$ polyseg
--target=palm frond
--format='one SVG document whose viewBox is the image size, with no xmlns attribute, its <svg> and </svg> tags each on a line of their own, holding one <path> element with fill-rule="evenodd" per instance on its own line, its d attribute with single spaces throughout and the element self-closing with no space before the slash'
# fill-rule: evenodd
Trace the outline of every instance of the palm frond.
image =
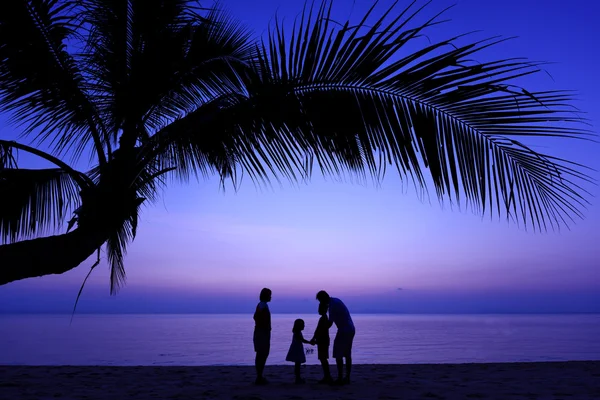
<svg viewBox="0 0 600 400">
<path fill-rule="evenodd" d="M 225 13 L 214 8 L 206 13 L 192 2 L 184 0 L 119 1 L 113 0 L 81 0 L 84 5 L 84 19 L 90 28 L 86 53 L 86 71 L 93 82 L 97 100 L 111 125 L 115 140 L 121 134 L 121 145 L 126 142 L 130 148 L 139 140 L 143 140 L 155 130 L 169 121 L 195 109 L 199 103 L 235 85 L 235 69 L 247 63 L 252 48 L 248 41 L 249 33 Z"/>
<path fill-rule="evenodd" d="M 9 142 L 4 141 L 0 141 L 0 170 L 10 168 L 17 168 L 17 160 L 13 150 L 15 148 L 9 144 Z"/>
<path fill-rule="evenodd" d="M 78 203 L 78 188 L 76 183 L 68 173 L 60 169 L 42 169 L 34 170 L 26 169 L 0 168 L 0 243 L 10 243 L 20 240 L 32 238 L 59 229 L 70 211 L 74 210 Z"/>
<path fill-rule="evenodd" d="M 85 174 L 75 170 L 63 161 L 45 152 L 17 142 L 0 140 L 0 242 L 8 243 L 33 237 L 60 229 L 66 216 L 81 203 L 80 192 L 94 186 L 94 182 Z M 59 168 L 31 170 L 19 168 L 18 154 L 21 151 L 34 155 L 56 165 Z"/>
<path fill-rule="evenodd" d="M 234 105 L 245 99 L 240 95 L 233 94 L 214 99 L 200 106 L 194 111 L 164 127 L 147 141 L 140 150 L 140 162 L 146 165 L 155 172 L 169 169 L 173 169 L 176 175 L 185 182 L 192 176 L 197 178 L 199 174 L 206 178 L 215 173 L 220 175 L 222 179 L 235 177 L 237 159 L 234 153 L 236 149 L 235 142 L 238 135 L 237 126 L 227 117 L 232 116 L 225 111 L 231 110 Z"/>
<path fill-rule="evenodd" d="M 65 218 L 79 203 L 79 191 L 94 184 L 86 175 L 74 170 L 65 163 L 51 155 L 19 143 L 0 140 L 0 243 L 9 243 L 30 238 L 60 229 Z M 35 155 L 55 164 L 60 168 L 44 169 L 19 169 L 17 153 L 19 150 Z"/>
<path fill-rule="evenodd" d="M 0 2 L 0 110 L 12 112 L 13 121 L 26 125 L 26 134 L 36 131 L 37 138 L 41 141 L 49 140 L 55 151 L 61 154 L 71 153 L 77 158 L 88 145 L 93 144 L 99 164 L 107 161 L 104 150 L 106 136 L 102 129 L 102 124 L 95 107 L 85 89 L 86 83 L 77 64 L 66 48 L 67 42 L 75 37 L 76 28 L 73 24 L 73 12 L 74 2 L 54 0 L 26 0 L 14 2 Z"/>
<path fill-rule="evenodd" d="M 0 169 L 5 168 L 18 168 L 17 156 L 19 151 L 23 151 L 32 155 L 34 155 L 55 165 L 70 175 L 73 180 L 77 183 L 80 189 L 87 188 L 94 185 L 94 182 L 85 174 L 74 169 L 65 162 L 58 158 L 52 155 L 35 148 L 23 144 L 15 141 L 0 140 Z"/>
<path fill-rule="evenodd" d="M 150 89 L 154 92 L 146 97 L 148 111 L 144 117 L 148 131 L 155 131 L 175 119 L 195 110 L 204 103 L 231 93 L 237 93 L 243 90 L 239 74 L 249 67 L 255 53 L 255 49 L 250 32 L 228 14 L 215 6 L 206 15 L 202 22 L 190 21 L 188 26 L 175 34 L 173 45 L 168 46 L 174 54 L 169 56 L 169 65 L 162 64 L 164 71 L 153 71 L 156 75 L 151 81 L 158 83 Z"/>
<path fill-rule="evenodd" d="M 249 111 L 238 127 L 247 135 L 252 135 L 256 145 L 239 152 L 255 152 L 276 171 L 292 177 L 295 171 L 302 171 L 298 153 L 313 157 L 323 172 L 336 175 L 346 171 L 381 178 L 388 164 L 394 164 L 401 176 L 411 178 L 418 187 L 426 187 L 428 180 L 432 179 L 438 198 L 470 204 L 477 212 L 503 215 L 540 230 L 568 225 L 587 204 L 587 193 L 581 185 L 591 180 L 581 167 L 565 160 L 536 152 L 516 139 L 557 137 L 586 139 L 592 132 L 572 125 L 583 121 L 571 105 L 572 93 L 561 91 L 531 92 L 513 85 L 517 78 L 540 71 L 539 64 L 520 59 L 505 59 L 472 65 L 469 61 L 472 56 L 502 41 L 493 39 L 460 45 L 460 36 L 402 55 L 404 46 L 438 21 L 437 16 L 412 29 L 407 26 L 421 11 L 410 6 L 389 23 L 384 23 L 393 8 L 367 27 L 367 17 L 356 26 L 331 24 L 330 2 L 323 2 L 319 10 L 305 14 L 287 39 L 282 25 L 277 25 L 263 45 L 255 67 L 256 75 L 247 81 Z M 247 163 L 242 166 L 253 175 L 265 178 L 263 165 Z M 270 154 L 279 155 L 281 162 L 269 163 Z M 289 152 L 279 150 L 280 145 L 290 148 Z"/>
<path fill-rule="evenodd" d="M 126 219 L 122 220 L 121 224 L 110 232 L 106 245 L 106 249 L 107 259 L 109 263 L 110 271 L 110 290 L 111 294 L 116 294 L 122 285 L 124 285 L 126 280 L 126 273 L 124 265 L 124 259 L 128 244 L 134 240 L 137 232 L 139 213 L 139 208 L 144 199 L 139 199 L 131 210 Z"/>
<path fill-rule="evenodd" d="M 83 210 L 88 213 L 87 218 L 94 220 L 93 224 L 101 228 L 108 238 L 106 242 L 106 254 L 110 269 L 111 294 L 115 294 L 125 282 L 126 278 L 124 259 L 128 245 L 134 240 L 136 235 L 141 204 L 147 199 L 156 200 L 158 182 L 148 178 L 148 173 L 142 164 L 136 164 L 139 168 L 138 172 L 118 167 L 111 171 L 106 170 L 115 166 L 110 163 L 103 168 L 97 167 L 88 172 L 95 185 L 95 189 L 90 200 L 91 206 L 102 204 L 99 208 Z M 125 172 L 123 179 L 114 175 L 120 172 Z M 127 158 L 123 161 L 130 161 L 135 165 L 137 160 Z M 119 153 L 115 152 L 115 156 L 119 159 Z M 87 222 L 81 221 L 80 227 Z M 132 174 L 138 176 L 132 178 Z"/>
</svg>

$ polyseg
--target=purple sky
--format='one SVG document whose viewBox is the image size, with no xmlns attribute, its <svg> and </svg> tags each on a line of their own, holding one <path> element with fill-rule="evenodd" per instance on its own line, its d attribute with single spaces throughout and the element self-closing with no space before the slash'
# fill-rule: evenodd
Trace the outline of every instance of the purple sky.
<svg viewBox="0 0 600 400">
<path fill-rule="evenodd" d="M 117 297 L 109 297 L 108 267 L 104 262 L 91 277 L 80 302 L 80 312 L 241 312 L 253 309 L 260 287 L 273 288 L 273 312 L 316 311 L 315 292 L 323 288 L 352 305 L 355 312 L 600 312 L 599 236 L 600 211 L 594 198 L 585 218 L 569 231 L 536 234 L 504 221 L 484 219 L 469 212 L 441 208 L 433 194 L 429 202 L 419 201 L 411 185 L 401 184 L 396 174 L 389 173 L 380 187 L 327 181 L 316 174 L 310 184 L 296 187 L 287 184 L 260 191 L 247 180 L 238 192 L 219 190 L 218 178 L 190 185 L 171 184 L 162 202 L 144 210 L 137 239 L 131 247 L 126 261 L 128 282 Z M 554 80 L 544 73 L 519 83 L 534 89 L 573 89 L 580 92 L 578 105 L 596 125 L 600 119 L 600 82 L 597 78 L 599 25 L 596 18 L 600 5 L 586 0 L 510 0 L 498 1 L 462 0 L 447 14 L 453 20 L 430 32 L 431 41 L 439 40 L 454 34 L 481 29 L 480 38 L 496 35 L 520 36 L 486 53 L 481 57 L 503 58 L 525 56 L 531 59 L 557 62 L 546 68 Z M 65 275 L 26 280 L 0 287 L 0 312 L 69 312 L 81 283 L 92 262 L 88 262 Z M 300 0 L 229 0 L 222 3 L 254 29 L 260 36 L 276 12 L 289 23 L 303 7 Z M 544 150 L 570 158 L 599 170 L 599 145 L 572 141 L 547 141 Z M 353 0 L 336 0 L 336 19 L 348 18 Z M 356 0 L 352 18 L 360 16 L 371 1 Z M 437 0 L 430 7 L 429 16 L 453 2 Z M 0 129 L 2 138 L 14 138 L 18 132 L 6 127 Z M 591 191 L 597 198 L 600 192 L 595 186 Z M 391 2 L 382 0 L 382 9 Z"/>
</svg>

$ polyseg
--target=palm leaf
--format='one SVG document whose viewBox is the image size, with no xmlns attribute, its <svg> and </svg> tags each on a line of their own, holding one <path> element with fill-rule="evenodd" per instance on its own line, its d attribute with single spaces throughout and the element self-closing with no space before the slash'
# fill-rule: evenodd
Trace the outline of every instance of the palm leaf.
<svg viewBox="0 0 600 400">
<path fill-rule="evenodd" d="M 114 181 L 107 185 L 106 180 L 109 175 L 99 167 L 90 170 L 89 175 L 94 182 L 98 191 L 94 193 L 94 201 L 104 203 L 104 207 L 99 210 L 102 214 L 96 218 L 101 218 L 102 229 L 107 234 L 106 253 L 110 270 L 111 294 L 115 294 L 125 282 L 126 278 L 124 263 L 127 247 L 135 238 L 137 231 L 138 221 L 141 205 L 146 199 L 155 200 L 159 183 L 149 175 L 149 166 L 145 170 L 143 164 L 138 164 L 140 169 L 136 179 L 129 183 L 126 191 L 118 185 L 124 183 Z M 102 190 L 109 190 L 108 194 Z M 118 193 L 118 198 L 113 197 Z M 107 167 L 111 167 L 110 163 Z"/>
<path fill-rule="evenodd" d="M 94 185 L 94 183 L 90 177 L 83 173 L 74 169 L 65 162 L 58 158 L 52 155 L 35 148 L 23 144 L 15 141 L 0 140 L 0 169 L 7 168 L 18 168 L 18 151 L 23 151 L 32 155 L 34 155 L 51 163 L 70 175 L 72 179 L 76 182 L 80 189 L 88 188 Z"/>
<path fill-rule="evenodd" d="M 159 83 L 152 87 L 153 95 L 148 97 L 150 106 L 145 118 L 148 130 L 155 131 L 177 118 L 195 110 L 201 105 L 218 97 L 244 90 L 238 75 L 248 68 L 255 52 L 250 33 L 227 13 L 214 6 L 200 23 L 192 20 L 186 28 L 177 33 L 177 43 L 168 47 L 178 52 L 169 57 L 170 63 L 162 75 L 152 80 Z"/>
<path fill-rule="evenodd" d="M 572 112 L 570 93 L 557 91 L 535 92 L 516 90 L 510 83 L 519 77 L 539 71 L 538 64 L 516 59 L 500 60 L 469 66 L 467 58 L 500 41 L 483 41 L 456 46 L 457 38 L 430 45 L 403 57 L 398 54 L 411 39 L 436 22 L 435 18 L 416 28 L 401 30 L 416 14 L 405 8 L 398 18 L 384 25 L 385 14 L 368 29 L 363 22 L 351 30 L 348 22 L 341 28 L 331 27 L 328 5 L 324 2 L 312 25 L 300 25 L 287 43 L 281 27 L 271 36 L 259 60 L 261 75 L 257 85 L 249 89 L 250 93 L 275 92 L 274 88 L 288 88 L 286 96 L 295 98 L 290 106 L 302 108 L 297 121 L 285 121 L 288 126 L 311 126 L 307 136 L 305 128 L 281 130 L 272 134 L 289 134 L 289 140 L 308 142 L 325 172 L 337 172 L 341 168 L 382 177 L 386 164 L 395 164 L 401 176 L 409 176 L 420 186 L 427 186 L 423 166 L 428 169 L 438 196 L 460 201 L 462 195 L 478 211 L 512 216 L 535 229 L 556 228 L 571 221 L 573 216 L 582 217 L 581 210 L 587 203 L 581 181 L 591 181 L 578 167 L 568 161 L 538 153 L 515 139 L 522 137 L 553 137 L 582 138 L 591 133 L 571 125 L 583 120 Z M 287 107 L 279 98 L 271 98 L 272 106 Z"/>
<path fill-rule="evenodd" d="M 73 169 L 67 164 L 54 156 L 18 142 L 0 140 L 0 241 L 6 243 L 34 237 L 49 231 L 55 231 L 61 228 L 64 219 L 80 202 L 80 191 L 92 187 L 95 183 L 86 175 Z M 55 165 L 59 168 L 30 170 L 26 169 L 20 169 L 18 163 L 18 151 L 22 151 L 41 158 Z"/>
<path fill-rule="evenodd" d="M 274 92 L 274 88 L 288 88 L 286 95 L 302 106 L 297 126 L 310 125 L 309 135 L 305 129 L 286 129 L 272 134 L 289 133 L 290 140 L 308 141 L 322 168 L 328 173 L 344 169 L 381 176 L 387 164 L 395 164 L 401 176 L 409 176 L 420 186 L 427 186 L 423 168 L 427 168 L 438 196 L 460 201 L 462 197 L 478 211 L 512 217 L 535 229 L 559 228 L 582 216 L 581 211 L 587 204 L 586 193 L 580 184 L 592 181 L 578 166 L 566 160 L 538 153 L 515 139 L 525 137 L 554 137 L 583 138 L 592 133 L 571 124 L 583 121 L 570 105 L 571 93 L 558 91 L 530 92 L 510 84 L 517 78 L 540 71 L 539 65 L 519 59 L 509 59 L 469 65 L 468 60 L 472 55 L 498 43 L 493 40 L 457 45 L 457 38 L 430 45 L 403 57 L 399 53 L 408 42 L 436 22 L 435 18 L 415 28 L 403 29 L 420 10 L 412 14 L 409 7 L 396 19 L 386 25 L 384 16 L 367 28 L 364 21 L 350 30 L 348 22 L 340 28 L 331 26 L 328 4 L 324 3 L 311 24 L 300 24 L 287 44 L 282 27 L 273 32 L 259 59 L 260 78 L 251 93 Z M 270 99 L 273 105 L 282 104 L 279 99 Z"/>
<path fill-rule="evenodd" d="M 0 2 L 0 110 L 12 112 L 13 120 L 25 125 L 27 134 L 36 131 L 37 138 L 41 141 L 49 140 L 56 152 L 63 154 L 70 152 L 77 158 L 89 144 L 93 143 L 98 162 L 102 163 L 106 161 L 104 150 L 106 135 L 103 131 L 99 115 L 86 90 L 86 83 L 75 60 L 67 51 L 66 45 L 69 40 L 73 41 L 76 36 L 76 28 L 73 24 L 74 2 L 54 0 L 26 0 L 13 2 Z"/>
<path fill-rule="evenodd" d="M 4 141 L 0 141 L 0 169 L 11 168 L 17 168 L 17 161 L 15 155 L 13 151 L 14 149 L 9 143 Z"/>
<path fill-rule="evenodd" d="M 234 153 L 236 149 L 235 142 L 238 135 L 237 127 L 233 125 L 224 110 L 232 110 L 232 106 L 245 99 L 238 95 L 233 94 L 220 97 L 205 103 L 184 117 L 173 122 L 151 137 L 149 141 L 141 148 L 140 161 L 155 171 L 173 169 L 179 178 L 186 182 L 192 174 L 198 179 L 198 174 L 206 178 L 216 173 L 220 175 L 222 179 L 233 178 L 235 174 L 237 159 Z"/>
<path fill-rule="evenodd" d="M 97 101 L 109 121 L 114 135 L 122 134 L 121 143 L 127 142 L 131 148 L 138 140 L 144 140 L 158 128 L 194 109 L 204 101 L 236 84 L 236 68 L 241 68 L 248 61 L 252 48 L 249 44 L 249 33 L 225 13 L 215 8 L 205 13 L 191 2 L 182 0 L 123 1 L 107 0 L 82 0 L 85 20 L 90 26 L 87 49 L 86 70 L 93 82 Z"/>
<path fill-rule="evenodd" d="M 7 243 L 29 238 L 60 229 L 65 218 L 80 202 L 80 191 L 93 186 L 93 181 L 86 175 L 73 169 L 67 164 L 54 156 L 18 142 L 0 140 L 0 242 Z M 41 158 L 56 165 L 59 168 L 43 169 L 19 169 L 17 151 L 23 151 Z"/>
<path fill-rule="evenodd" d="M 490 40 L 460 44 L 460 36 L 402 55 L 405 45 L 439 22 L 437 16 L 413 28 L 407 27 L 421 11 L 410 6 L 389 23 L 384 23 L 393 8 L 367 27 L 368 16 L 357 25 L 331 23 L 330 3 L 324 1 L 319 10 L 306 12 L 287 39 L 283 26 L 277 25 L 260 48 L 253 74 L 245 77 L 247 95 L 220 109 L 219 115 L 208 118 L 193 114 L 177 122 L 180 131 L 197 141 L 202 132 L 213 132 L 213 147 L 231 155 L 235 169 L 229 166 L 227 172 L 231 177 L 238 167 L 249 174 L 253 180 L 263 182 L 282 174 L 292 180 L 308 176 L 315 162 L 324 174 L 341 175 L 347 172 L 380 180 L 389 164 L 394 164 L 401 177 L 409 177 L 419 189 L 432 182 L 438 197 L 472 206 L 476 212 L 506 216 L 538 230 L 569 225 L 587 204 L 587 193 L 582 185 L 591 180 L 580 166 L 557 157 L 539 153 L 520 142 L 521 138 L 588 138 L 591 132 L 573 125 L 584 121 L 573 112 L 571 93 L 560 91 L 529 92 L 512 84 L 520 77 L 538 72 L 541 65 L 520 59 L 506 59 L 471 65 L 471 57 L 502 40 Z"/>
<path fill-rule="evenodd" d="M 0 242 L 9 243 L 38 236 L 60 228 L 69 212 L 73 211 L 78 202 L 78 187 L 70 174 L 60 169 L 41 169 L 37 170 L 5 168 L 0 170 Z"/>
<path fill-rule="evenodd" d="M 130 215 L 117 227 L 110 233 L 106 245 L 106 249 L 107 259 L 109 263 L 110 271 L 111 294 L 116 294 L 120 287 L 125 284 L 126 278 L 126 274 L 124 264 L 124 258 L 126 253 L 127 245 L 134 240 L 137 232 L 139 213 L 139 208 L 144 199 L 139 199 L 131 210 Z"/>
</svg>

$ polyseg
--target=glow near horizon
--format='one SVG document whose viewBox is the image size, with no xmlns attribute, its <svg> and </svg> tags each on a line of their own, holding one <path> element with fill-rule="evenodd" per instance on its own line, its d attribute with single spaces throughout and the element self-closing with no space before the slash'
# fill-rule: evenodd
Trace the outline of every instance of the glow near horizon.
<svg viewBox="0 0 600 400">
<path fill-rule="evenodd" d="M 387 294 L 399 288 L 442 295 L 450 293 L 514 292 L 551 293 L 597 292 L 600 287 L 597 270 L 600 258 L 598 226 L 600 215 L 596 198 L 586 214 L 586 219 L 559 233 L 535 234 L 503 221 L 483 219 L 468 212 L 442 210 L 432 192 L 430 204 L 420 202 L 408 183 L 403 188 L 396 174 L 390 171 L 380 187 L 327 182 L 318 175 L 307 185 L 277 187 L 259 193 L 247 180 L 237 194 L 219 192 L 217 179 L 187 185 L 171 184 L 162 201 L 144 210 L 136 241 L 130 247 L 126 262 L 128 282 L 123 291 L 156 290 L 167 292 L 174 296 L 197 292 L 236 295 L 255 295 L 262 286 L 272 287 L 277 298 L 298 296 L 313 299 L 315 291 L 324 288 L 341 296 Z M 479 37 L 520 35 L 519 39 L 497 46 L 495 58 L 526 56 L 533 60 L 548 60 L 559 62 L 547 68 L 556 83 L 543 74 L 520 82 L 526 86 L 548 89 L 576 89 L 584 101 L 577 103 L 594 123 L 600 120 L 600 82 L 595 78 L 593 55 L 584 51 L 594 45 L 593 37 L 600 37 L 600 29 L 591 18 L 600 7 L 573 0 L 567 10 L 561 2 L 509 1 L 495 4 L 473 0 L 462 0 L 448 15 L 454 20 L 430 32 L 433 41 L 454 34 L 485 28 Z M 231 0 L 223 4 L 261 35 L 275 12 L 289 21 L 303 8 L 300 1 L 263 1 L 260 5 Z M 8 286 L 33 295 L 41 288 L 62 288 L 75 294 L 90 265 L 90 261 L 67 274 L 17 282 Z M 554 152 L 598 169 L 598 147 L 586 143 L 547 141 Z M 108 271 L 104 262 L 91 277 L 88 286 L 108 289 Z M 352 2 L 338 0 L 335 7 L 340 19 L 345 18 Z M 429 7 L 429 16 L 449 3 L 439 0 Z M 370 2 L 356 1 L 354 19 Z M 15 137 L 15 131 L 7 127 L 0 132 L 1 137 Z M 10 290 L 0 286 L 0 298 Z M 595 197 L 600 192 L 592 187 Z"/>
</svg>

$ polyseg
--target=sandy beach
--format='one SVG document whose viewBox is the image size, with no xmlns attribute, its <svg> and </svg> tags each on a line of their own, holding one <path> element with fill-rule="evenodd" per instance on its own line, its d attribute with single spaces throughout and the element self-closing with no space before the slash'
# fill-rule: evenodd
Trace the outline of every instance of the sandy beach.
<svg viewBox="0 0 600 400">
<path fill-rule="evenodd" d="M 171 367 L 49 366 L 0 366 L 0 399 L 22 400 L 31 399 L 96 399 L 100 400 L 137 399 L 224 399 L 247 400 L 287 399 L 291 400 L 312 399 L 558 399 L 600 399 L 600 361 L 578 362 L 468 364 L 355 365 L 352 385 L 340 387 L 324 386 L 317 384 L 321 371 L 319 366 L 305 366 L 303 372 L 307 384 L 293 385 L 293 366 L 267 366 L 266 375 L 270 385 L 257 387 L 253 385 L 254 371 L 253 367 Z"/>
</svg>

